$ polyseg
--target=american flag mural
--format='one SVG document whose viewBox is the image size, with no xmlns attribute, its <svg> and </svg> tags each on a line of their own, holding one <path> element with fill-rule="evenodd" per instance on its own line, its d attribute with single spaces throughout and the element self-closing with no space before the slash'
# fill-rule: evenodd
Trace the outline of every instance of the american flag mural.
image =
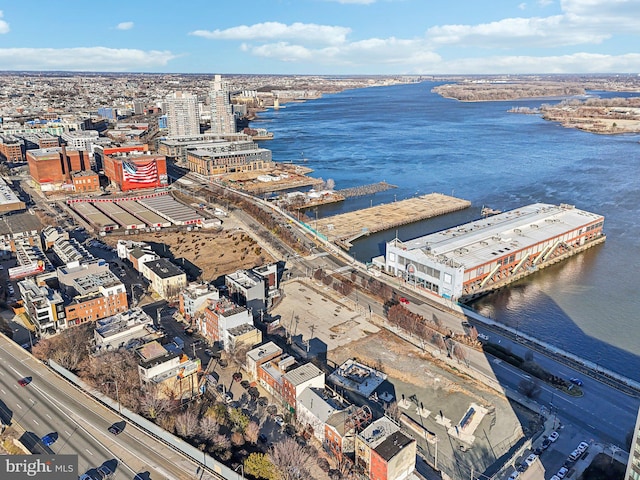
<svg viewBox="0 0 640 480">
<path fill-rule="evenodd" d="M 136 184 L 155 184 L 158 180 L 158 171 L 156 162 L 152 161 L 143 165 L 137 165 L 127 161 L 122 161 L 123 175 L 123 180 L 126 182 Z"/>
</svg>

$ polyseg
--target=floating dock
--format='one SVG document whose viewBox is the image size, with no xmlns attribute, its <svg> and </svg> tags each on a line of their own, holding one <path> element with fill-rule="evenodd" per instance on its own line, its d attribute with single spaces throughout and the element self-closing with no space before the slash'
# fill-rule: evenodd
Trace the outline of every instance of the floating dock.
<svg viewBox="0 0 640 480">
<path fill-rule="evenodd" d="M 348 250 L 356 239 L 369 234 L 387 230 L 426 219 L 465 209 L 471 206 L 470 201 L 438 193 L 434 193 L 426 195 L 346 213 L 311 221 L 310 225 L 320 234 L 341 247 Z"/>
</svg>

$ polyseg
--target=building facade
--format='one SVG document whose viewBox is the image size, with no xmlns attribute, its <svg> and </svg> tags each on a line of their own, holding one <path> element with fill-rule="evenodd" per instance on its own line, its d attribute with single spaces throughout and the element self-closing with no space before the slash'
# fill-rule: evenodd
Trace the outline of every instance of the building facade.
<svg viewBox="0 0 640 480">
<path fill-rule="evenodd" d="M 116 186 L 122 191 L 129 191 L 143 189 L 159 188 L 168 186 L 168 180 L 166 162 L 166 158 L 161 155 L 142 154 L 137 153 L 120 153 L 117 155 L 104 155 L 104 172 L 112 184 Z"/>
<path fill-rule="evenodd" d="M 624 480 L 640 480 L 640 410 L 639 410 L 633 434 L 630 453 Z"/>
<path fill-rule="evenodd" d="M 385 259 L 375 258 L 374 264 L 382 263 L 382 268 L 392 275 L 403 278 L 408 284 L 443 297 L 457 299 L 476 295 L 533 272 L 543 263 L 603 240 L 604 216 L 577 209 L 573 206 L 563 204 L 559 206 L 537 203 L 408 241 L 393 240 L 387 243 Z"/>
<path fill-rule="evenodd" d="M 200 133 L 200 119 L 198 109 L 198 100 L 196 95 L 184 92 L 175 92 L 166 96 L 163 103 L 163 109 L 167 117 L 167 125 L 169 136 L 174 136 L 197 135 Z"/>
<path fill-rule="evenodd" d="M 211 123 L 211 133 L 219 135 L 223 135 L 236 132 L 236 125 L 231 103 L 229 88 L 227 82 L 223 81 L 221 75 L 215 74 L 210 91 Z"/>
</svg>

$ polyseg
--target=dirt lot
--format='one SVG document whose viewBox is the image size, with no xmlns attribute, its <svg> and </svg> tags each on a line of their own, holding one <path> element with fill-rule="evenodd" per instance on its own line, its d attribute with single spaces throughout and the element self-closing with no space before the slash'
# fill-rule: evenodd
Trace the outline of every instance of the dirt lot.
<svg viewBox="0 0 640 480">
<path fill-rule="evenodd" d="M 222 275 L 234 272 L 238 269 L 246 269 L 272 262 L 273 258 L 249 235 L 240 231 L 234 231 L 224 230 L 220 232 L 209 232 L 202 230 L 189 232 L 161 232 L 135 235 L 109 236 L 102 239 L 105 243 L 114 246 L 119 239 L 140 241 L 149 243 L 156 253 L 163 257 L 171 258 L 179 266 L 183 266 L 181 259 L 185 259 L 184 268 L 190 278 L 200 277 L 205 281 L 211 281 Z"/>
</svg>

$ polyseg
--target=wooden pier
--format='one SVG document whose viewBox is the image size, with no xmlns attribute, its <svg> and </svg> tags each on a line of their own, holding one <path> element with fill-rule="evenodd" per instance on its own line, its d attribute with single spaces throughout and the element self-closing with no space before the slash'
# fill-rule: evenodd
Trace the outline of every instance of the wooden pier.
<svg viewBox="0 0 640 480">
<path fill-rule="evenodd" d="M 351 243 L 362 236 L 395 228 L 399 226 L 442 215 L 467 208 L 471 206 L 470 201 L 437 193 L 427 195 L 381 205 L 324 218 L 310 222 L 317 232 L 327 237 L 329 241 L 334 242 L 342 248 L 347 249 L 351 248 Z"/>
</svg>

